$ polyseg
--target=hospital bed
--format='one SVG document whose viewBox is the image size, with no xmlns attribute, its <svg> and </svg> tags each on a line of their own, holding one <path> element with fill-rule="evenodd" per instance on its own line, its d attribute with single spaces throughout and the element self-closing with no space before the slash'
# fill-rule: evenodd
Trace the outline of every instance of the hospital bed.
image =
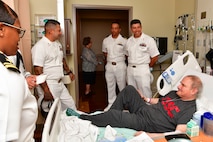
<svg viewBox="0 0 213 142">
<path fill-rule="evenodd" d="M 189 75 L 194 75 L 199 76 L 203 84 L 203 89 L 200 94 L 200 98 L 198 98 L 196 102 L 197 104 L 197 110 L 200 111 L 209 111 L 213 112 L 213 106 L 211 102 L 213 101 L 213 93 L 212 95 L 213 89 L 213 76 L 211 76 L 205 73 L 202 73 L 202 71 L 197 61 L 194 56 L 190 51 L 186 51 L 183 55 L 178 57 L 178 60 L 177 60 L 164 71 L 158 78 L 156 83 L 158 92 L 160 95 L 164 96 L 171 90 L 177 90 L 177 87 L 184 76 Z"/>
<path fill-rule="evenodd" d="M 44 127 L 42 135 L 42 142 L 56 142 L 58 138 L 58 135 L 60 131 L 60 120 L 61 116 L 60 118 L 62 112 L 61 111 L 61 104 L 59 98 L 56 98 L 53 103 L 47 117 L 45 121 Z"/>
<path fill-rule="evenodd" d="M 203 83 L 203 89 L 201 93 L 201 97 L 197 100 L 197 107 L 198 111 L 202 111 L 203 112 L 208 111 L 213 112 L 213 106 L 211 102 L 213 101 L 212 88 L 213 80 L 213 76 L 211 76 L 201 72 L 201 69 L 195 58 L 191 52 L 190 51 L 186 51 L 183 55 L 179 56 L 177 60 L 171 65 L 161 74 L 157 80 L 157 85 L 158 93 L 163 96 L 167 94 L 170 90 L 175 90 L 181 79 L 185 76 L 190 74 L 199 76 Z M 59 139 L 61 119 L 61 114 L 64 114 L 61 111 L 60 101 L 56 98 L 50 110 L 46 120 L 44 126 L 42 137 L 42 142 L 54 142 L 61 141 Z M 133 130 L 132 133 L 134 132 Z"/>
</svg>

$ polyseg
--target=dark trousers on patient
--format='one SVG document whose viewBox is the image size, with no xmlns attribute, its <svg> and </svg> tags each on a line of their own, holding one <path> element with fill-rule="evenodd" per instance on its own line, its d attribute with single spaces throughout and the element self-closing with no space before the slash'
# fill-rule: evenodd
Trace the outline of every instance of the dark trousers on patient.
<svg viewBox="0 0 213 142">
<path fill-rule="evenodd" d="M 144 101 L 140 96 L 137 91 L 133 86 L 127 86 L 119 93 L 116 99 L 113 104 L 109 110 L 109 111 L 100 114 L 94 115 L 81 115 L 80 118 L 82 119 L 89 120 L 95 125 L 100 127 L 104 127 L 108 125 L 115 127 L 129 128 L 137 130 L 142 130 L 146 127 L 144 124 L 143 114 L 141 114 L 141 110 L 145 107 L 147 107 L 147 105 Z M 128 112 L 124 111 L 122 110 L 128 110 Z"/>
</svg>

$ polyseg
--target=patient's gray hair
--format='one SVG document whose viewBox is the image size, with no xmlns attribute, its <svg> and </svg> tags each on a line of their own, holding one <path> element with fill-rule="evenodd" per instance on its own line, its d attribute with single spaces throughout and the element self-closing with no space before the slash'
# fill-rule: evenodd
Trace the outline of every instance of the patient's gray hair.
<svg viewBox="0 0 213 142">
<path fill-rule="evenodd" d="M 192 82 L 191 87 L 193 88 L 197 88 L 198 92 L 197 93 L 197 98 L 201 97 L 200 96 L 200 94 L 202 90 L 203 86 L 202 82 L 198 76 L 192 75 L 187 75 L 186 77 L 190 78 Z"/>
</svg>

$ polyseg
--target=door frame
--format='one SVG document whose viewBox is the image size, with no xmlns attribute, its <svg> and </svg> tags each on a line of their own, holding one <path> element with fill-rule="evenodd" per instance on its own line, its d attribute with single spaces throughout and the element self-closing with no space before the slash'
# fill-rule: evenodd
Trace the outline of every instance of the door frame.
<svg viewBox="0 0 213 142">
<path fill-rule="evenodd" d="M 73 54 L 74 56 L 74 64 L 75 76 L 78 78 L 75 78 L 75 89 L 76 105 L 79 106 L 79 86 L 78 69 L 78 64 L 77 47 L 77 30 L 76 32 L 77 27 L 76 22 L 77 22 L 76 15 L 76 10 L 79 9 L 95 9 L 112 10 L 128 10 L 129 14 L 129 22 L 130 22 L 133 16 L 133 7 L 131 6 L 116 6 L 100 5 L 85 5 L 73 4 L 72 7 L 72 32 L 73 40 L 73 51 L 77 54 Z M 129 33 L 131 33 L 130 30 Z"/>
</svg>

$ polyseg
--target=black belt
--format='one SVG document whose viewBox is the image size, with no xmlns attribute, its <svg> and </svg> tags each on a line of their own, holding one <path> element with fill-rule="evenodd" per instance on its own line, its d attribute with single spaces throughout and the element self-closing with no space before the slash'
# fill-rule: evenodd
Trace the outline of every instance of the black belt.
<svg viewBox="0 0 213 142">
<path fill-rule="evenodd" d="M 112 62 L 111 61 L 112 65 L 116 65 L 116 62 Z"/>
<path fill-rule="evenodd" d="M 63 80 L 61 79 L 59 79 L 58 82 L 59 83 Z"/>
</svg>

